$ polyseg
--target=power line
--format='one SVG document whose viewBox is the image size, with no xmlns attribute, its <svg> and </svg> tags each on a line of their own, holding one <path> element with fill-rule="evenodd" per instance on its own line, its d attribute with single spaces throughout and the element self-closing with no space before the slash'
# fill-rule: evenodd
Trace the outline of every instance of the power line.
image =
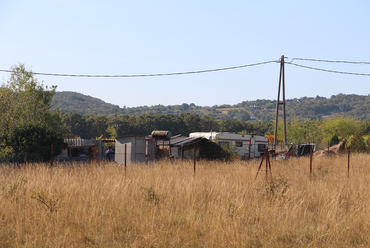
<svg viewBox="0 0 370 248">
<path fill-rule="evenodd" d="M 273 61 L 269 61 L 257 63 L 238 66 L 229 67 L 214 69 L 205 70 L 193 71 L 183 72 L 167 73 L 147 74 L 125 75 L 89 75 L 69 74 L 47 73 L 43 73 L 33 72 L 33 74 L 38 75 L 50 76 L 69 77 L 85 77 L 94 78 L 92 77 L 99 78 L 121 78 L 142 77 L 146 77 L 167 76 L 184 75 L 191 74 L 204 73 L 221 71 L 237 69 L 249 67 L 266 64 L 277 62 L 279 62 L 275 60 L 271 60 Z M 0 70 L 0 71 L 5 72 L 14 72 L 11 70 Z"/>
<path fill-rule="evenodd" d="M 281 62 L 278 60 L 267 61 L 263 62 L 237 66 L 221 68 L 204 70 L 183 72 L 167 73 L 145 74 L 121 75 L 99 75 L 77 74 L 69 74 L 51 73 L 47 73 L 33 72 L 33 74 L 38 75 L 48 76 L 69 77 L 77 77 L 100 78 L 122 78 L 145 77 L 149 77 L 170 76 L 196 74 L 213 72 L 229 70 L 237 69 L 255 66 L 277 62 Z M 284 63 L 308 69 L 321 71 L 342 74 L 351 75 L 366 76 L 370 76 L 370 74 L 364 73 L 357 73 L 340 71 L 330 70 L 291 63 L 295 60 L 308 61 L 319 62 L 336 63 L 359 64 L 370 64 L 370 62 L 343 61 L 325 60 L 314 59 L 298 58 L 292 58 L 291 62 L 286 62 Z M 10 73 L 14 71 L 10 70 L 0 70 L 2 72 L 6 72 Z"/>
<path fill-rule="evenodd" d="M 343 74 L 351 75 L 366 76 L 370 76 L 370 74 L 362 73 L 357 73 L 347 72 L 331 70 L 324 69 L 318 68 L 307 66 L 297 64 L 290 62 L 284 62 L 287 64 L 293 65 L 295 66 L 304 68 L 309 69 L 321 71 L 334 73 Z"/>
<path fill-rule="evenodd" d="M 335 63 L 339 63 L 356 64 L 370 64 L 370 62 L 363 62 L 347 61 L 341 61 L 325 60 L 313 59 L 297 58 L 292 58 L 292 59 L 291 63 L 292 62 L 295 60 L 311 61 L 318 62 L 322 62 Z"/>
</svg>

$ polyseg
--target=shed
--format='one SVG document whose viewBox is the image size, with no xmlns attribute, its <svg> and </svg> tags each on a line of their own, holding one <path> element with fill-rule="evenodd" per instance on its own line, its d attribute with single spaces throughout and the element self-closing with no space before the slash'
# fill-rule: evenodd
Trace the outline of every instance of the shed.
<svg viewBox="0 0 370 248">
<path fill-rule="evenodd" d="M 157 155 L 164 154 L 161 156 L 165 156 L 168 155 L 169 157 L 178 158 L 193 157 L 194 155 L 194 145 L 195 145 L 199 148 L 199 145 L 203 144 L 206 140 L 205 138 L 199 137 L 186 137 L 174 136 L 170 138 L 172 139 L 166 140 L 160 140 L 156 142 L 157 150 L 158 150 Z M 196 150 L 196 156 L 199 157 L 199 149 L 197 149 Z"/>
<path fill-rule="evenodd" d="M 155 143 L 154 139 L 148 139 L 144 136 L 133 135 L 124 136 L 116 137 L 115 148 L 115 161 L 120 164 L 124 164 L 126 160 L 126 164 L 141 162 L 147 162 L 155 160 Z"/>
</svg>

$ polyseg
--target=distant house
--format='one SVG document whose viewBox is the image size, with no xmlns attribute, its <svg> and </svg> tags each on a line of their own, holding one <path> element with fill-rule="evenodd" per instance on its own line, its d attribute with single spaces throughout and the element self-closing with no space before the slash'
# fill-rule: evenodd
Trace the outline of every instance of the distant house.
<svg viewBox="0 0 370 248">
<path fill-rule="evenodd" d="M 256 120 L 257 118 L 253 115 L 251 115 L 250 118 L 252 120 Z"/>
</svg>

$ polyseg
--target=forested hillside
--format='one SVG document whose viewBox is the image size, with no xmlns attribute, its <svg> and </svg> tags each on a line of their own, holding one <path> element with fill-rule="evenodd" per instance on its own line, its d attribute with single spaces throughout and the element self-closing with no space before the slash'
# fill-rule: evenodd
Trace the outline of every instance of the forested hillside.
<svg viewBox="0 0 370 248">
<path fill-rule="evenodd" d="M 52 105 L 53 103 L 53 109 L 54 111 L 57 107 L 61 113 L 73 113 L 73 112 L 81 114 L 107 115 L 115 113 L 115 105 L 107 103 L 97 98 L 96 98 L 78 93 L 74 92 L 56 92 L 53 98 Z"/>
<path fill-rule="evenodd" d="M 254 101 L 246 101 L 233 105 L 217 105 L 210 107 L 205 107 L 197 106 L 193 103 L 185 103 L 181 105 L 163 106 L 165 105 L 144 106 L 129 108 L 124 107 L 118 109 L 118 114 L 135 115 L 139 115 L 147 113 L 157 114 L 176 114 L 189 113 L 214 117 L 216 120 L 225 118 L 246 121 L 250 120 L 253 115 L 257 121 L 271 121 L 275 119 L 276 100 L 256 100 Z M 328 98 L 318 96 L 314 98 L 310 97 L 295 98 L 286 100 L 286 111 L 288 120 L 298 119 L 303 120 L 309 119 L 311 120 L 324 119 L 332 116 L 339 115 L 352 118 L 356 120 L 364 120 L 370 118 L 370 96 L 350 95 L 339 94 Z M 108 115 L 114 114 L 116 110 L 116 106 L 105 102 L 96 98 L 73 92 L 56 92 L 53 101 L 53 109 L 59 108 L 60 113 L 70 113 L 74 112 L 79 114 Z"/>
</svg>

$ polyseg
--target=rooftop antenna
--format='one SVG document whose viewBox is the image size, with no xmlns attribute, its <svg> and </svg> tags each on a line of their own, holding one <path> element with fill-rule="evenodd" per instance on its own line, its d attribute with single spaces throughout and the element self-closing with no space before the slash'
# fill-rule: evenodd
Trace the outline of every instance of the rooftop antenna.
<svg viewBox="0 0 370 248">
<path fill-rule="evenodd" d="M 279 106 L 282 105 L 283 107 L 283 117 L 284 127 L 283 125 L 284 131 L 284 148 L 285 152 L 287 149 L 287 145 L 286 126 L 286 120 L 285 101 L 285 80 L 284 61 L 284 55 L 282 55 L 280 61 L 280 74 L 279 81 L 278 94 L 276 106 L 276 114 L 275 125 L 274 144 L 274 148 L 276 151 L 277 139 L 277 130 L 278 124 Z M 282 101 L 280 101 L 280 92 L 282 86 Z"/>
</svg>

